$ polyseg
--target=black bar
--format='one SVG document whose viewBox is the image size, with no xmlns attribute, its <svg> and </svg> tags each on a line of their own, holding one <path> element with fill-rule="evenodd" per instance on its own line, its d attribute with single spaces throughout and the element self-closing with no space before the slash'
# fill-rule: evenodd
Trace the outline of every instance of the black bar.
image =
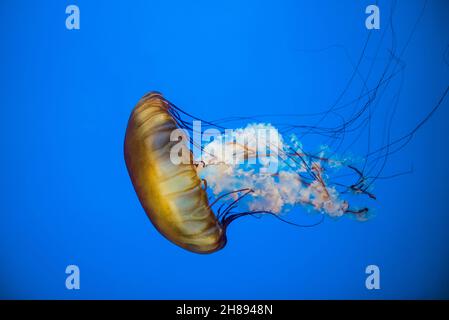
<svg viewBox="0 0 449 320">
<path fill-rule="evenodd" d="M 48 314 L 77 316 L 82 317 L 95 314 L 103 316 L 126 317 L 126 319 L 131 315 L 140 315 L 139 318 L 146 319 L 240 319 L 271 319 L 275 318 L 286 319 L 299 319 L 310 312 L 315 317 L 332 314 L 342 316 L 359 313 L 360 318 L 377 316 L 382 317 L 389 316 L 393 314 L 402 315 L 418 312 L 434 313 L 439 311 L 447 313 L 449 305 L 449 301 L 387 300 L 151 300 L 147 301 L 141 300 L 53 300 L 6 300 L 0 302 L 0 307 L 3 312 L 10 308 L 14 315 L 24 311 Z"/>
</svg>

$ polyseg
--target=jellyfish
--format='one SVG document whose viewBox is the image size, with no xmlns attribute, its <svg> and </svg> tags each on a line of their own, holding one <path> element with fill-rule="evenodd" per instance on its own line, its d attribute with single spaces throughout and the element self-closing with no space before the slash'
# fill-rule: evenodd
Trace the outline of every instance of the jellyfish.
<svg viewBox="0 0 449 320">
<path fill-rule="evenodd" d="M 320 155 L 306 154 L 294 138 L 290 144 L 281 140 L 276 129 L 270 125 L 262 124 L 252 124 L 229 135 L 218 135 L 214 141 L 200 148 L 203 152 L 203 157 L 197 160 L 190 149 L 186 148 L 176 151 L 178 146 L 187 147 L 186 140 L 192 141 L 184 135 L 173 135 L 180 129 L 192 129 L 186 121 L 181 118 L 180 113 L 186 113 L 166 99 L 159 92 L 150 92 L 139 101 L 130 116 L 125 136 L 124 151 L 126 165 L 133 185 L 141 204 L 152 223 L 161 234 L 180 247 L 196 253 L 211 253 L 221 249 L 227 244 L 226 231 L 231 222 L 243 216 L 257 216 L 268 214 L 288 223 L 300 226 L 283 218 L 280 213 L 285 206 L 305 205 L 330 216 L 341 216 L 345 214 L 352 214 L 362 218 L 368 210 L 364 208 L 355 209 L 350 207 L 347 201 L 341 200 L 335 188 L 326 183 L 325 168 L 341 166 L 339 162 Z M 242 211 L 235 211 L 242 199 L 253 197 L 249 205 Z M 360 186 L 362 181 L 349 187 L 360 193 L 370 194 Z M 263 138 L 256 139 L 258 132 L 271 132 Z M 208 187 L 216 198 L 211 201 L 207 195 Z M 216 214 L 213 209 L 221 201 Z M 276 169 L 269 160 L 275 160 Z M 174 153 L 182 158 L 173 159 Z M 264 151 L 262 155 L 258 154 L 258 149 Z M 206 121 L 207 125 L 219 127 Z"/>
<path fill-rule="evenodd" d="M 431 119 L 446 100 L 449 88 L 445 83 L 443 92 L 429 111 L 414 127 L 399 135 L 393 135 L 394 119 L 397 114 L 405 67 L 403 57 L 425 8 L 425 4 L 403 47 L 399 51 L 392 18 L 396 2 L 393 2 L 390 17 L 376 42 L 372 43 L 372 32 L 368 33 L 362 49 L 356 60 L 350 62 L 353 69 L 343 89 L 332 104 L 322 111 L 309 114 L 281 114 L 242 116 L 213 120 L 204 120 L 177 106 L 160 93 L 153 91 L 143 96 L 132 111 L 125 134 L 124 157 L 130 178 L 142 207 L 157 230 L 171 242 L 191 252 L 205 254 L 216 252 L 226 247 L 228 226 L 243 217 L 261 218 L 267 215 L 299 228 L 315 227 L 327 219 L 350 217 L 366 222 L 372 216 L 377 198 L 374 189 L 375 181 L 394 178 L 412 171 L 406 170 L 384 174 L 391 156 L 402 150 L 413 138 L 421 127 Z M 306 212 L 316 213 L 317 221 L 305 224 L 292 221 L 291 216 L 299 208 Z M 310 147 L 309 137 L 319 137 L 319 146 Z M 384 57 L 380 53 L 387 40 L 391 40 Z M 313 119 L 312 124 L 306 124 L 304 117 Z M 363 153 L 354 155 L 352 151 L 364 149 Z M 234 125 L 243 121 L 247 124 L 242 126 Z M 368 51 L 373 53 L 368 59 L 366 55 Z M 374 124 L 373 117 L 381 120 Z M 345 49 L 336 45 L 333 49 Z M 349 99 L 349 92 L 355 92 Z"/>
<path fill-rule="evenodd" d="M 124 154 L 126 165 L 134 188 L 144 210 L 156 229 L 171 242 L 191 252 L 205 254 L 215 252 L 225 247 L 227 241 L 226 230 L 233 221 L 246 216 L 258 218 L 269 215 L 297 227 L 312 227 L 322 223 L 325 216 L 336 218 L 349 215 L 361 221 L 367 221 L 371 211 L 368 206 L 354 206 L 345 198 L 360 197 L 374 201 L 376 197 L 371 188 L 376 179 L 396 177 L 381 177 L 380 172 L 369 175 L 380 161 L 383 169 L 385 165 L 385 159 L 405 146 L 419 129 L 429 120 L 442 104 L 449 91 L 448 86 L 432 110 L 408 133 L 375 150 L 370 150 L 358 168 L 352 159 L 340 158 L 325 148 L 316 152 L 306 152 L 297 135 L 291 134 L 288 140 L 271 124 L 253 122 L 242 128 L 228 132 L 216 122 L 205 121 L 189 114 L 168 100 L 160 92 L 151 92 L 142 97 L 133 110 L 129 119 L 125 135 Z M 318 222 L 310 224 L 300 224 L 287 220 L 284 214 L 297 205 L 322 215 Z M 201 129 L 196 128 L 187 121 L 186 116 L 215 130 L 214 140 L 204 143 L 196 141 L 188 133 L 203 133 Z M 324 129 L 317 126 L 303 127 L 306 132 L 324 130 L 326 136 L 340 134 L 344 128 L 349 129 L 352 118 L 341 127 Z M 192 150 L 195 146 L 201 150 L 201 157 L 195 157 Z M 284 133 L 298 126 L 287 126 Z"/>
</svg>

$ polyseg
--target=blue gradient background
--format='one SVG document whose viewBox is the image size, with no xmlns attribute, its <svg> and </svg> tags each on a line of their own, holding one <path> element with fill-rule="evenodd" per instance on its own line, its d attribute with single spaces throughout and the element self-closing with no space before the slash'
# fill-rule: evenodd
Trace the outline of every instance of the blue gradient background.
<svg viewBox="0 0 449 320">
<path fill-rule="evenodd" d="M 321 111 L 333 102 L 351 75 L 352 67 L 342 50 L 317 50 L 336 44 L 344 46 L 354 60 L 358 57 L 368 32 L 364 26 L 366 1 L 25 1 L 2 0 L 0 4 L 0 298 L 39 299 L 43 298 L 74 299 L 110 298 L 187 299 L 308 299 L 449 298 L 449 258 L 448 162 L 449 106 L 447 101 L 407 147 L 390 160 L 390 173 L 414 166 L 414 174 L 376 183 L 377 216 L 369 222 L 359 223 L 351 219 L 329 220 L 316 228 L 298 229 L 271 219 L 243 219 L 229 228 L 227 248 L 212 255 L 196 255 L 176 247 L 159 235 L 144 214 L 131 185 L 123 159 L 123 138 L 130 110 L 144 93 L 156 89 L 188 111 L 206 119 L 277 112 L 296 113 Z M 449 41 L 449 9 L 446 1 L 430 1 L 403 59 L 406 64 L 403 89 L 394 128 L 395 137 L 408 131 L 432 108 L 449 82 L 449 68 L 443 60 Z M 394 17 L 399 49 L 403 45 L 422 7 L 423 1 L 399 1 Z M 81 12 L 81 31 L 68 31 L 65 27 L 65 7 L 71 3 L 79 5 Z M 81 273 L 81 291 L 70 291 L 65 288 L 65 267 L 70 264 L 80 265 Z M 365 289 L 365 266 L 375 264 L 381 268 L 381 291 Z M 381 14 L 388 13 L 390 0 L 380 3 Z"/>
</svg>

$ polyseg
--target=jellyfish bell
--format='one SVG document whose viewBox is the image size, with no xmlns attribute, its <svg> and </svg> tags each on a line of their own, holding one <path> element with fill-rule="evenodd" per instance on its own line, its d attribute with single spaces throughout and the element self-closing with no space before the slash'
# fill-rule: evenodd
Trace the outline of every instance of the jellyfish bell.
<svg viewBox="0 0 449 320">
<path fill-rule="evenodd" d="M 183 248 L 196 253 L 209 253 L 217 251 L 224 247 L 226 243 L 226 235 L 223 227 L 210 208 L 206 192 L 203 188 L 192 161 L 175 164 L 170 160 L 170 149 L 177 143 L 170 140 L 171 133 L 179 127 L 170 112 L 170 106 L 159 92 L 151 92 L 142 98 L 131 113 L 126 131 L 124 147 L 125 162 L 133 185 L 141 204 L 150 220 L 160 233 L 177 245 Z M 190 159 L 194 158 L 190 153 Z"/>
</svg>

